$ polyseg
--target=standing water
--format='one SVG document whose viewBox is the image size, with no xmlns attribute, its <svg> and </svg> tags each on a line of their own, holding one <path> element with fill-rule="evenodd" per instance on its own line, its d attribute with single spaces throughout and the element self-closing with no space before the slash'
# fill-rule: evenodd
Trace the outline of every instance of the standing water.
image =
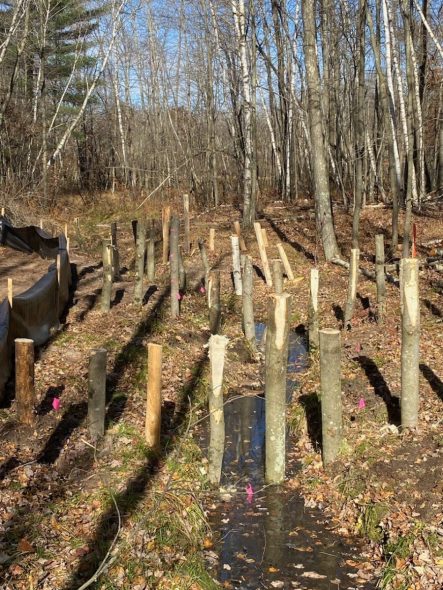
<svg viewBox="0 0 443 590">
<path fill-rule="evenodd" d="M 266 486 L 264 481 L 265 437 L 265 400 L 263 394 L 228 398 L 225 404 L 225 422 L 226 436 L 221 485 L 221 494 L 216 497 L 209 515 L 210 524 L 219 539 L 218 548 L 218 563 L 215 574 L 224 587 L 240 589 L 282 588 L 306 590 L 347 590 L 374 587 L 357 585 L 355 571 L 344 565 L 346 559 L 355 558 L 356 550 L 326 528 L 325 520 L 320 511 L 305 508 L 303 500 L 298 494 L 284 486 Z M 294 374 L 306 367 L 307 357 L 305 337 L 291 331 L 289 344 L 287 400 L 291 399 L 296 383 Z M 264 325 L 259 323 L 256 327 L 257 343 L 259 349 L 264 339 Z M 288 464 L 288 472 L 294 471 L 294 465 Z"/>
</svg>

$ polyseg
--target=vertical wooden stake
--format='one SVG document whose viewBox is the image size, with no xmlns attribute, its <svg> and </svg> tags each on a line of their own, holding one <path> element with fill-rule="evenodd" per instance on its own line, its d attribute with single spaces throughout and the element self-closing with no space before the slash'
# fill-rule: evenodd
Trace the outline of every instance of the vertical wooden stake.
<svg viewBox="0 0 443 590">
<path fill-rule="evenodd" d="M 9 278 L 7 280 L 8 300 L 10 308 L 12 309 L 13 305 L 13 279 Z"/>
<path fill-rule="evenodd" d="M 419 272 L 418 258 L 407 258 L 402 260 L 402 280 L 401 284 L 402 294 L 402 333 L 401 356 L 401 422 L 402 428 L 416 427 L 418 422 L 419 406 L 419 359 L 420 325 L 419 290 L 418 272 Z"/>
<path fill-rule="evenodd" d="M 143 291 L 145 259 L 145 249 L 146 233 L 144 220 L 139 219 L 137 225 L 136 257 L 135 264 L 135 282 L 133 302 L 137 305 L 142 305 L 144 292 Z"/>
<path fill-rule="evenodd" d="M 170 225 L 170 277 L 171 309 L 171 315 L 172 319 L 176 319 L 179 315 L 180 311 L 179 273 L 179 221 L 177 217 L 173 215 Z"/>
<path fill-rule="evenodd" d="M 246 255 L 244 260 L 243 279 L 242 290 L 243 294 L 242 298 L 243 326 L 244 333 L 246 338 L 253 350 L 256 348 L 256 340 L 254 316 L 253 305 L 253 265 L 251 256 Z"/>
<path fill-rule="evenodd" d="M 205 277 L 205 286 L 207 291 L 208 305 L 209 307 L 209 291 L 208 286 L 210 267 L 208 260 L 206 249 L 205 245 L 203 240 L 199 239 L 198 244 L 199 248 L 204 269 Z"/>
<path fill-rule="evenodd" d="M 1 209 L 1 216 L 4 217 L 5 215 L 5 209 L 3 206 Z"/>
<path fill-rule="evenodd" d="M 318 305 L 319 277 L 319 272 L 318 268 L 312 268 L 310 272 L 310 288 L 309 295 L 308 318 L 308 326 L 309 348 L 311 352 L 319 347 L 319 328 Z"/>
<path fill-rule="evenodd" d="M 242 236 L 240 223 L 239 221 L 235 221 L 233 225 L 234 225 L 234 230 L 239 239 L 239 243 L 241 252 L 246 252 L 247 248 L 244 240 Z"/>
<path fill-rule="evenodd" d="M 163 248 L 163 264 L 167 264 L 169 259 L 169 241 L 170 229 L 171 207 L 167 206 L 163 208 L 162 215 L 162 226 Z"/>
<path fill-rule="evenodd" d="M 40 229 L 44 230 L 43 229 L 43 219 L 40 219 Z"/>
<path fill-rule="evenodd" d="M 68 238 L 70 237 L 66 238 L 66 249 L 68 256 L 70 252 L 70 238 Z"/>
<path fill-rule="evenodd" d="M 68 237 L 68 225 L 69 224 L 65 223 L 64 229 L 64 233 L 66 240 Z"/>
<path fill-rule="evenodd" d="M 320 371 L 321 393 L 322 433 L 322 444 L 323 464 L 326 467 L 335 460 L 339 452 L 342 441 L 342 408 L 341 385 L 341 374 L 340 361 L 341 357 L 340 342 L 340 331 L 336 329 L 325 328 L 319 331 L 320 339 Z"/>
<path fill-rule="evenodd" d="M 109 312 L 110 308 L 112 289 L 112 248 L 110 239 L 104 239 L 102 243 L 103 271 L 103 282 L 101 298 L 101 310 L 106 313 Z"/>
<path fill-rule="evenodd" d="M 283 293 L 283 276 L 281 260 L 279 259 L 273 259 L 272 262 L 274 289 L 276 294 L 279 295 Z"/>
<path fill-rule="evenodd" d="M 239 240 L 237 236 L 231 236 L 232 257 L 233 263 L 233 274 L 234 286 L 236 295 L 241 296 L 242 294 L 241 262 L 240 257 Z"/>
<path fill-rule="evenodd" d="M 190 253 L 190 227 L 189 204 L 189 194 L 184 193 L 183 198 L 184 220 L 184 249 L 186 254 L 189 255 Z"/>
<path fill-rule="evenodd" d="M 187 279 L 186 270 L 184 264 L 183 256 L 182 255 L 181 247 L 180 245 L 178 251 L 179 273 L 179 287 L 180 293 L 184 293 L 186 289 Z"/>
<path fill-rule="evenodd" d="M 379 233 L 376 237 L 376 274 L 377 296 L 377 321 L 382 324 L 383 322 L 386 292 L 385 277 L 385 263 L 384 240 L 384 235 Z"/>
<path fill-rule="evenodd" d="M 268 286 L 272 286 L 272 276 L 271 274 L 268 260 L 265 246 L 263 242 L 263 235 L 261 229 L 262 229 L 259 222 L 254 222 L 254 227 L 258 244 L 259 251 L 262 263 L 265 279 Z"/>
<path fill-rule="evenodd" d="M 272 295 L 269 300 L 265 356 L 265 381 L 266 453 L 265 478 L 267 483 L 276 484 L 283 482 L 285 476 L 286 436 L 286 389 L 289 331 L 289 321 L 290 295 L 286 293 L 279 295 Z"/>
<path fill-rule="evenodd" d="M 351 249 L 351 255 L 349 271 L 349 278 L 347 299 L 344 317 L 344 327 L 346 328 L 350 326 L 353 314 L 357 290 L 357 283 L 359 264 L 359 259 L 360 253 L 359 249 Z"/>
<path fill-rule="evenodd" d="M 121 277 L 120 276 L 120 260 L 118 247 L 117 236 L 117 223 L 112 221 L 111 226 L 111 234 L 112 256 L 113 278 L 114 281 L 119 281 Z"/>
<path fill-rule="evenodd" d="M 210 228 L 209 233 L 209 250 L 212 252 L 214 252 L 215 248 L 215 228 Z"/>
<path fill-rule="evenodd" d="M 222 387 L 226 347 L 228 343 L 228 339 L 224 336 L 216 335 L 211 335 L 209 342 L 209 355 L 211 367 L 211 385 L 209 393 L 210 433 L 208 478 L 211 484 L 216 485 L 220 483 L 224 450 L 225 438 L 224 412 Z"/>
<path fill-rule="evenodd" d="M 288 280 L 293 281 L 294 277 L 293 272 L 285 251 L 282 244 L 281 243 L 277 243 L 277 247 L 279 254 L 281 260 L 283 264 L 285 272 L 287 276 Z"/>
<path fill-rule="evenodd" d="M 15 393 L 17 408 L 17 418 L 20 423 L 28 425 L 33 425 L 35 416 L 34 414 L 35 398 L 34 373 L 34 340 L 23 338 L 17 338 L 15 341 Z"/>
<path fill-rule="evenodd" d="M 154 224 L 153 220 L 150 220 L 149 231 L 149 238 L 147 242 L 147 278 L 148 282 L 153 282 L 155 279 L 155 233 Z"/>
<path fill-rule="evenodd" d="M 106 381 L 107 351 L 103 348 L 99 348 L 91 351 L 89 362 L 88 379 L 88 428 L 91 439 L 96 441 L 104 436 L 105 426 L 106 392 Z"/>
<path fill-rule="evenodd" d="M 210 272 L 208 284 L 209 296 L 209 326 L 211 334 L 217 334 L 220 327 L 221 314 L 220 291 L 220 271 L 218 270 Z"/>
<path fill-rule="evenodd" d="M 162 346 L 154 343 L 148 343 L 148 355 L 147 394 L 145 432 L 145 436 L 148 446 L 158 451 L 160 448 L 161 422 L 161 400 L 162 378 Z"/>
<path fill-rule="evenodd" d="M 263 243 L 265 247 L 268 247 L 269 245 L 266 229 L 265 228 L 261 228 L 263 240 Z"/>
</svg>

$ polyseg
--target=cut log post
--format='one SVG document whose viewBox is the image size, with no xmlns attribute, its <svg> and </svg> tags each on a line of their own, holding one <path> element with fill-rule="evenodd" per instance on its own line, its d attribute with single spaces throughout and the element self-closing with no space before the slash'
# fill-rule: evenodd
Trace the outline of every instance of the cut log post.
<svg viewBox="0 0 443 590">
<path fill-rule="evenodd" d="M 142 305 L 144 292 L 144 280 L 145 252 L 146 233 L 144 220 L 140 219 L 137 224 L 137 239 L 136 248 L 135 271 L 135 281 L 133 301 L 135 305 Z"/>
<path fill-rule="evenodd" d="M 5 215 L 5 209 L 3 206 L 1 209 L 1 216 L 4 217 Z"/>
<path fill-rule="evenodd" d="M 264 228 L 262 228 L 261 231 L 262 231 L 263 243 L 265 247 L 268 247 L 269 245 L 266 229 Z"/>
<path fill-rule="evenodd" d="M 207 293 L 208 307 L 210 307 L 209 303 L 210 293 L 208 286 L 209 281 L 209 277 L 210 267 L 208 260 L 205 244 L 203 240 L 199 239 L 198 244 L 199 248 L 204 269 L 204 279 L 206 291 Z"/>
<path fill-rule="evenodd" d="M 239 240 L 237 236 L 231 236 L 232 259 L 233 263 L 233 277 L 235 293 L 236 295 L 241 296 L 242 294 L 242 288 L 241 265 L 239 244 Z"/>
<path fill-rule="evenodd" d="M 165 206 L 162 211 L 162 226 L 163 248 L 163 264 L 167 264 L 169 259 L 169 244 L 170 228 L 171 210 L 171 206 Z"/>
<path fill-rule="evenodd" d="M 70 237 L 66 238 L 66 250 L 69 257 L 70 249 L 70 238 L 68 238 Z"/>
<path fill-rule="evenodd" d="M 147 253 L 146 268 L 147 278 L 148 282 L 153 282 L 155 279 L 155 231 L 154 224 L 153 220 L 150 220 L 149 227 L 149 238 L 147 241 Z"/>
<path fill-rule="evenodd" d="M 34 372 L 34 340 L 23 338 L 17 338 L 15 341 L 15 393 L 17 412 L 17 418 L 19 422 L 30 426 L 34 424 L 35 415 L 34 410 L 36 400 L 35 397 Z"/>
<path fill-rule="evenodd" d="M 283 294 L 283 276 L 281 260 L 279 259 L 272 259 L 272 270 L 273 274 L 274 290 L 277 295 Z"/>
<path fill-rule="evenodd" d="M 220 270 L 209 272 L 208 288 L 209 292 L 209 326 L 211 334 L 216 334 L 219 332 L 221 316 L 220 287 Z"/>
<path fill-rule="evenodd" d="M 308 327 L 309 349 L 311 352 L 319 348 L 319 328 L 318 305 L 319 277 L 319 270 L 316 268 L 312 268 L 310 272 L 310 290 L 309 295 L 308 318 Z"/>
<path fill-rule="evenodd" d="M 350 328 L 352 318 L 353 314 L 357 290 L 357 282 L 359 266 L 359 259 L 360 253 L 359 249 L 351 249 L 351 254 L 349 270 L 349 280 L 348 285 L 347 300 L 345 309 L 344 320 L 344 328 Z"/>
<path fill-rule="evenodd" d="M 241 252 L 247 252 L 247 248 L 243 236 L 242 238 L 241 226 L 239 221 L 235 221 L 233 225 L 234 225 L 234 229 L 235 233 L 239 239 L 239 244 Z"/>
<path fill-rule="evenodd" d="M 186 290 L 187 280 L 186 270 L 184 265 L 183 254 L 182 256 L 181 246 L 179 246 L 178 256 L 179 266 L 179 290 L 182 295 Z"/>
<path fill-rule="evenodd" d="M 253 350 L 256 348 L 256 339 L 253 305 L 253 278 L 254 274 L 252 261 L 252 257 L 246 254 L 244 261 L 242 292 L 243 330 L 246 338 Z"/>
<path fill-rule="evenodd" d="M 90 436 L 92 440 L 96 441 L 104 436 L 105 428 L 106 398 L 106 381 L 107 351 L 103 348 L 99 348 L 91 351 L 89 362 L 88 379 L 88 427 Z"/>
<path fill-rule="evenodd" d="M 263 242 L 263 235 L 261 229 L 262 229 L 259 222 L 254 222 L 254 226 L 260 255 L 263 268 L 263 272 L 265 277 L 266 283 L 268 286 L 272 286 L 272 276 L 270 270 L 268 259 L 265 246 Z"/>
<path fill-rule="evenodd" d="M 224 407 L 223 400 L 223 376 L 226 347 L 228 343 L 228 339 L 224 336 L 216 335 L 211 335 L 209 342 L 209 354 L 211 369 L 211 386 L 209 390 L 210 437 L 209 448 L 209 459 L 208 478 L 211 484 L 216 485 L 220 483 L 223 459 L 225 440 Z"/>
<path fill-rule="evenodd" d="M 385 273 L 385 262 L 384 239 L 384 235 L 379 233 L 376 237 L 376 274 L 377 296 L 377 321 L 381 324 L 383 321 L 386 294 Z"/>
<path fill-rule="evenodd" d="M 294 279 L 294 275 L 290 264 L 285 251 L 283 247 L 283 244 L 279 243 L 277 243 L 277 247 L 279 254 L 280 257 L 283 264 L 286 275 L 288 279 L 288 280 L 293 281 Z"/>
<path fill-rule="evenodd" d="M 210 228 L 209 233 L 209 250 L 210 252 L 214 252 L 215 248 L 215 228 Z"/>
<path fill-rule="evenodd" d="M 157 451 L 160 449 L 161 421 L 161 399 L 162 377 L 162 346 L 154 343 L 148 343 L 148 351 L 147 396 L 145 430 L 145 436 L 148 446 Z"/>
<path fill-rule="evenodd" d="M 8 300 L 10 308 L 12 309 L 13 305 L 13 279 L 9 278 L 7 280 L 7 284 Z"/>
<path fill-rule="evenodd" d="M 170 225 L 170 281 L 171 303 L 171 316 L 174 320 L 179 316 L 180 310 L 179 272 L 179 221 L 177 217 L 173 215 Z"/>
<path fill-rule="evenodd" d="M 68 237 L 68 225 L 69 224 L 65 223 L 64 228 L 64 233 L 66 240 Z"/>
<path fill-rule="evenodd" d="M 111 226 L 111 234 L 112 256 L 113 278 L 114 281 L 119 281 L 121 277 L 120 276 L 120 260 L 118 247 L 117 236 L 117 223 L 112 221 Z"/>
<path fill-rule="evenodd" d="M 418 422 L 419 406 L 419 353 L 420 331 L 419 286 L 418 277 L 419 267 L 417 258 L 402 259 L 402 279 L 401 283 L 402 295 L 402 333 L 401 356 L 401 422 L 402 428 L 416 427 Z"/>
<path fill-rule="evenodd" d="M 43 224 L 43 219 L 40 219 L 40 224 L 39 222 L 40 228 L 41 229 L 43 230 L 44 229 Z"/>
<path fill-rule="evenodd" d="M 101 297 L 101 308 L 102 312 L 109 312 L 110 308 L 111 301 L 112 287 L 112 247 L 110 239 L 105 239 L 102 243 L 103 271 L 103 281 Z"/>
<path fill-rule="evenodd" d="M 277 484 L 283 482 L 285 477 L 286 433 L 286 389 L 289 331 L 290 294 L 285 293 L 280 295 L 272 295 L 269 302 L 265 354 L 265 397 L 266 439 L 265 443 L 266 453 L 265 476 L 267 484 Z"/>
<path fill-rule="evenodd" d="M 190 254 L 191 247 L 190 240 L 190 227 L 189 194 L 185 193 L 183 196 L 184 223 L 184 250 L 186 255 Z"/>
<path fill-rule="evenodd" d="M 326 467 L 335 460 L 340 450 L 342 439 L 342 408 L 341 385 L 341 374 L 340 361 L 341 357 L 340 342 L 340 331 L 337 329 L 326 328 L 319 331 L 320 351 L 320 371 L 321 393 L 322 435 L 322 446 L 323 464 Z"/>
</svg>

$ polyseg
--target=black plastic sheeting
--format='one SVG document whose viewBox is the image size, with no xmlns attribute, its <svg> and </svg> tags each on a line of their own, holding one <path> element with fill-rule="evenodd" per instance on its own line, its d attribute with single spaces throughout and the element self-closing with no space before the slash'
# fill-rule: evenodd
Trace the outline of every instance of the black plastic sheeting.
<svg viewBox="0 0 443 590">
<path fill-rule="evenodd" d="M 59 327 L 59 320 L 69 300 L 69 287 L 71 283 L 71 271 L 69 257 L 66 248 L 66 239 L 64 235 L 54 238 L 39 228 L 32 226 L 17 228 L 13 227 L 7 219 L 0 216 L 0 244 L 28 254 L 37 253 L 44 259 L 52 260 L 47 273 L 40 278 L 34 285 L 24 292 L 14 296 L 11 309 L 7 298 L 0 302 L 0 400 L 3 394 L 4 388 L 13 367 L 14 342 L 15 338 L 31 338 L 37 346 L 43 345 Z M 60 255 L 59 269 L 57 269 L 57 255 Z"/>
</svg>

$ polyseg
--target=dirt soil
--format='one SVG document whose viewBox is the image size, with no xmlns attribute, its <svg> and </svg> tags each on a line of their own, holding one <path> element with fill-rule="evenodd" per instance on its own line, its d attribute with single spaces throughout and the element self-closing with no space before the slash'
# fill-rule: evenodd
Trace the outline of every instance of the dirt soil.
<svg viewBox="0 0 443 590">
<path fill-rule="evenodd" d="M 13 281 L 13 292 L 15 296 L 24 292 L 34 285 L 41 277 L 45 275 L 52 261 L 43 259 L 37 254 L 27 254 L 8 247 L 0 247 L 0 302 L 8 295 L 7 280 L 10 277 Z"/>
<path fill-rule="evenodd" d="M 217 588 L 205 564 L 217 559 L 217 545 L 207 525 L 208 496 L 207 463 L 193 436 L 193 426 L 206 418 L 208 317 L 197 238 L 207 239 L 210 227 L 216 228 L 216 252 L 208 252 L 211 265 L 220 269 L 222 278 L 223 330 L 230 340 L 225 368 L 225 391 L 229 394 L 261 386 L 258 363 L 246 352 L 241 329 L 241 303 L 232 292 L 230 238 L 236 216 L 231 207 L 223 207 L 192 217 L 192 253 L 184 258 L 189 277 L 178 321 L 169 319 L 168 265 L 158 265 L 155 285 L 148 286 L 142 309 L 132 305 L 134 255 L 133 232 L 126 216 L 76 213 L 80 218 L 80 231 L 70 244 L 78 277 L 74 299 L 62 330 L 41 353 L 35 368 L 38 400 L 34 430 L 17 426 L 12 398 L 0 412 L 0 564 L 3 589 L 76 590 L 90 579 L 92 588 L 150 589 Z M 303 495 L 308 506 L 322 509 L 331 529 L 346 537 L 361 535 L 365 543 L 360 559 L 348 565 L 355 570 L 346 590 L 378 580 L 382 589 L 440 590 L 443 583 L 443 524 L 441 476 L 443 452 L 442 408 L 443 398 L 443 359 L 440 353 L 442 307 L 438 272 L 427 268 L 420 275 L 421 312 L 420 423 L 416 430 L 402 433 L 399 428 L 400 360 L 400 315 L 398 286 L 387 284 L 387 311 L 383 325 L 376 324 L 375 283 L 361 276 L 351 331 L 342 331 L 342 362 L 345 446 L 338 462 L 328 473 L 322 467 L 319 434 L 319 362 L 315 353 L 287 414 L 296 439 L 293 450 L 301 468 L 287 483 Z M 268 235 L 270 258 L 277 257 L 276 243 L 282 240 L 297 280 L 284 286 L 292 296 L 291 327 L 306 326 L 310 268 L 316 263 L 320 271 L 320 314 L 322 327 L 341 327 L 347 286 L 347 270 L 322 260 L 318 246 L 312 203 L 303 200 L 292 208 L 279 204 L 265 208 L 260 220 Z M 163 344 L 163 452 L 157 457 L 143 443 L 147 342 Z M 87 375 L 90 350 L 103 345 L 108 351 L 108 397 L 106 438 L 96 446 L 87 432 Z M 122 279 L 115 284 L 111 312 L 101 313 L 99 297 L 101 284 L 100 237 L 108 236 L 107 222 L 119 219 Z M 374 237 L 379 230 L 389 236 L 390 210 L 369 207 L 362 212 L 361 237 L 362 266 L 373 269 Z M 266 320 L 269 289 L 261 278 L 261 264 L 253 232 L 244 235 L 257 269 L 254 288 L 256 320 Z M 425 212 L 417 218 L 419 257 L 434 254 L 424 243 L 443 236 L 443 224 L 438 214 Z M 335 215 L 339 243 L 344 257 L 349 257 L 352 217 L 339 209 Z M 160 204 L 145 212 L 160 219 Z M 54 410 L 54 398 L 60 399 L 60 410 Z"/>
</svg>

